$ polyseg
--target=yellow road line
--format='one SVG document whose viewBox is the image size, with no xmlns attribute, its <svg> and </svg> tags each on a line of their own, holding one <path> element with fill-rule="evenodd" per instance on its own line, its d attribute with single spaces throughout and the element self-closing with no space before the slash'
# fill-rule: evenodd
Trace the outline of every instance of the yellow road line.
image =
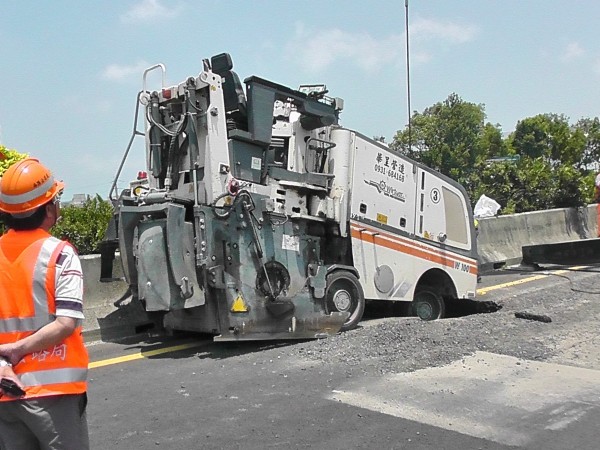
<svg viewBox="0 0 600 450">
<path fill-rule="evenodd" d="M 564 270 L 544 271 L 545 273 L 509 282 L 503 283 L 485 288 L 477 289 L 477 295 L 484 295 L 489 292 L 500 289 L 514 286 L 538 280 L 543 279 L 553 274 L 557 275 L 562 274 L 568 273 L 571 271 L 585 269 L 591 266 L 575 266 L 568 269 L 569 270 Z"/>
<path fill-rule="evenodd" d="M 492 291 L 504 288 L 518 285 L 546 278 L 549 275 L 539 275 L 517 280 L 496 285 L 484 288 L 477 289 L 477 295 L 484 295 L 489 292 Z"/>
<path fill-rule="evenodd" d="M 114 358 L 90 362 L 87 368 L 92 369 L 137 360 L 159 355 L 197 347 L 205 344 L 205 342 L 193 342 L 174 346 L 161 348 L 153 350 L 146 350 L 148 351 L 141 350 L 136 353 Z"/>
</svg>

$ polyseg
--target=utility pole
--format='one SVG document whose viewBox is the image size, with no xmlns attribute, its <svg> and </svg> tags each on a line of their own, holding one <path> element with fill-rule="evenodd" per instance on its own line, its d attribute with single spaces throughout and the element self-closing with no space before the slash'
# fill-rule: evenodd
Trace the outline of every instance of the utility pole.
<svg viewBox="0 0 600 450">
<path fill-rule="evenodd" d="M 409 155 L 411 155 L 412 149 L 412 141 L 411 118 L 411 100 L 410 77 L 410 64 L 409 41 L 409 1 L 405 0 L 405 23 L 406 45 L 406 69 L 407 91 L 408 124 L 408 145 Z"/>
</svg>

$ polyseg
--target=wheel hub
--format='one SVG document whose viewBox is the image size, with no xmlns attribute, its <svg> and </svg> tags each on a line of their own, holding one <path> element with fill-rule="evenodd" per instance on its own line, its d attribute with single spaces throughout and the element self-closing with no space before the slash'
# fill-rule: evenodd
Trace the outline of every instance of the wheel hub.
<svg viewBox="0 0 600 450">
<path fill-rule="evenodd" d="M 345 312 L 349 311 L 352 303 L 351 296 L 349 292 L 345 290 L 340 290 L 335 293 L 333 299 L 333 303 L 339 312 Z"/>
<path fill-rule="evenodd" d="M 432 317 L 433 313 L 433 309 L 431 305 L 427 303 L 423 302 L 422 302 L 417 305 L 417 310 L 416 312 L 418 317 L 423 318 L 428 318 Z"/>
</svg>

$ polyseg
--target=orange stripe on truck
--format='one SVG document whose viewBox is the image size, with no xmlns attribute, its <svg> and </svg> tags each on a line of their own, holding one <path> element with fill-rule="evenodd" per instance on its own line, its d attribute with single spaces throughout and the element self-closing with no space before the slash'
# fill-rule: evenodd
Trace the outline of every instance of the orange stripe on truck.
<svg viewBox="0 0 600 450">
<path fill-rule="evenodd" d="M 370 227 L 363 224 L 351 224 L 351 236 L 356 239 L 393 250 L 419 258 L 455 269 L 457 263 L 462 263 L 468 267 L 468 272 L 472 274 L 477 274 L 478 270 L 476 260 L 455 255 L 426 245 L 419 242 L 384 232 L 375 228 Z"/>
</svg>

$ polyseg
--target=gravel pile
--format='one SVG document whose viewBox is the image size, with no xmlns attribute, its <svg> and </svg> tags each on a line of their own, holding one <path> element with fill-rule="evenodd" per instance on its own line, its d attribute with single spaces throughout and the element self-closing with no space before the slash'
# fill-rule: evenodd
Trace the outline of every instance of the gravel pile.
<svg viewBox="0 0 600 450">
<path fill-rule="evenodd" d="M 322 364 L 343 365 L 350 371 L 355 371 L 367 375 L 406 372 L 434 366 L 444 365 L 480 350 L 514 356 L 519 358 L 535 360 L 544 360 L 552 355 L 551 343 L 540 337 L 545 334 L 543 329 L 547 324 L 517 319 L 512 312 L 496 312 L 430 322 L 426 322 L 416 318 L 393 318 L 363 323 L 361 327 L 323 340 L 311 341 L 289 347 L 286 352 L 289 356 L 295 356 Z"/>
<path fill-rule="evenodd" d="M 357 329 L 325 339 L 300 343 L 279 349 L 281 353 L 320 365 L 342 367 L 351 375 L 372 375 L 405 372 L 447 364 L 478 351 L 484 351 L 512 356 L 522 359 L 544 361 L 551 358 L 564 349 L 565 341 L 582 342 L 591 334 L 596 335 L 600 318 L 600 296 L 594 292 L 598 274 L 591 274 L 587 279 L 579 280 L 578 286 L 590 292 L 580 292 L 573 290 L 573 285 L 563 280 L 554 279 L 519 296 L 511 295 L 504 298 L 495 295 L 494 300 L 501 309 L 496 312 L 469 315 L 429 322 L 422 321 L 415 317 L 391 317 L 380 319 L 364 320 Z M 515 316 L 538 317 L 552 321 L 528 320 Z"/>
</svg>

